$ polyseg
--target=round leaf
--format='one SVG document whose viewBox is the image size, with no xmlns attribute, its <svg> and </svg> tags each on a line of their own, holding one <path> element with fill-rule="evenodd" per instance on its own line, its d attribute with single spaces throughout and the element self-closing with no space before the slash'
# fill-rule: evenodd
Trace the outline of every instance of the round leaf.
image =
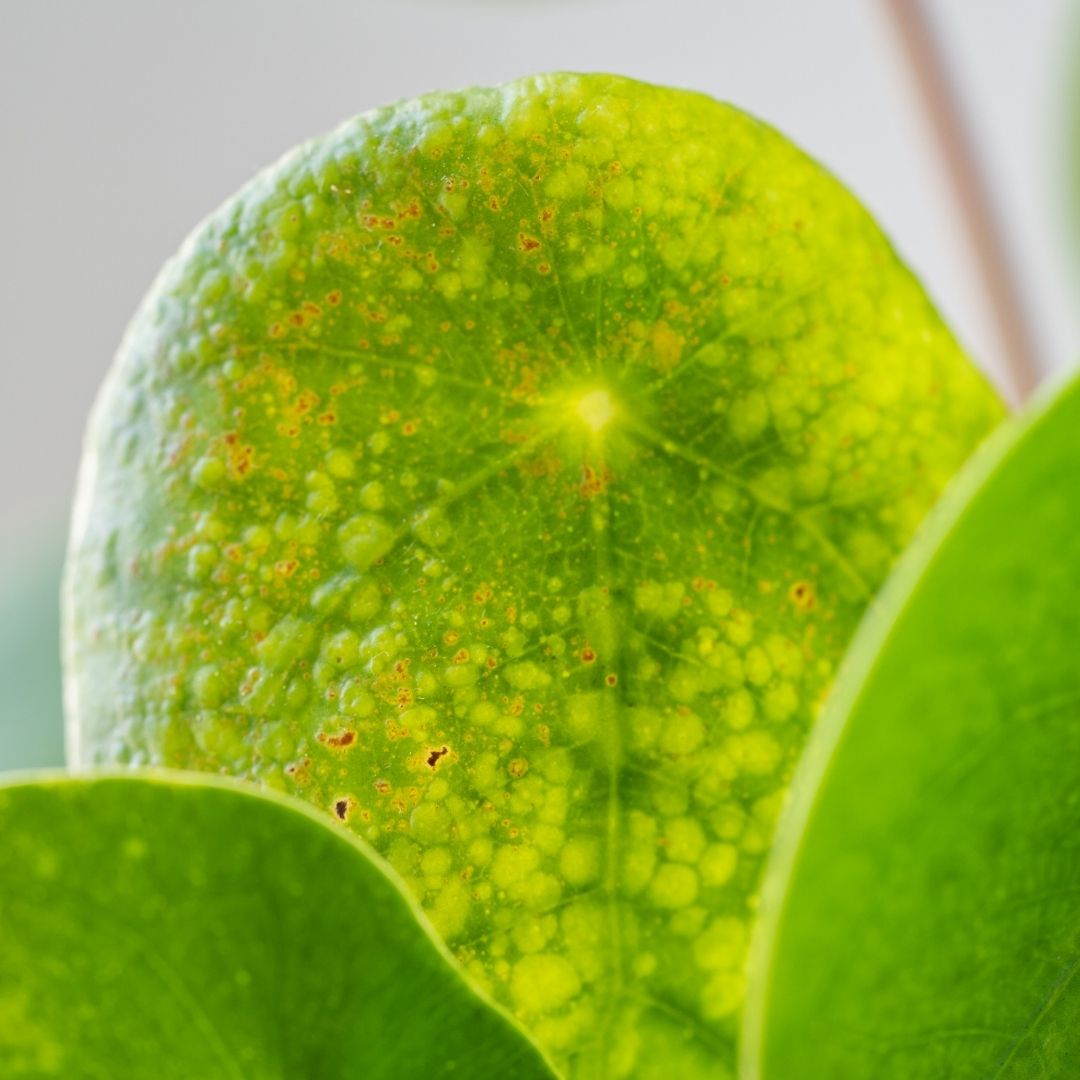
<svg viewBox="0 0 1080 1080">
<path fill-rule="evenodd" d="M 1075 384 L 1006 432 L 967 471 L 908 560 L 856 647 L 831 709 L 814 733 L 770 877 L 757 980 L 747 1012 L 747 1077 L 898 1080 L 911 1077 L 1028 1078 L 1074 1076 L 1080 1056 L 1080 1003 L 1073 977 L 1080 962 L 1080 863 L 1076 858 L 1077 762 L 1080 751 L 1080 500 L 1080 385 Z"/>
<path fill-rule="evenodd" d="M 69 571 L 68 633 L 72 750 L 77 761 L 167 762 L 245 775 L 299 793 L 370 840 L 403 875 L 463 964 L 579 1074 L 686 1075 L 731 1064 L 744 944 L 773 820 L 811 718 L 865 603 L 944 482 L 1001 411 L 863 209 L 829 176 L 766 126 L 703 96 L 605 76 L 558 75 L 424 99 L 368 113 L 290 156 L 216 213 L 168 268 L 133 325 L 91 431 Z"/>
</svg>

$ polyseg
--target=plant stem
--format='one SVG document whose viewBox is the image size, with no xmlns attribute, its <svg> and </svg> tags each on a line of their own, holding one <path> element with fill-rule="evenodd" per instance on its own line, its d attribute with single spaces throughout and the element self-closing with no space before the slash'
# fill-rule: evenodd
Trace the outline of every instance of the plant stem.
<svg viewBox="0 0 1080 1080">
<path fill-rule="evenodd" d="M 979 270 L 983 289 L 994 317 L 1006 368 L 1005 394 L 1016 404 L 1024 403 L 1039 382 L 1041 371 L 1031 321 L 1022 301 L 1017 276 L 962 111 L 945 59 L 922 0 L 884 0 L 900 37 L 934 133 Z"/>
</svg>

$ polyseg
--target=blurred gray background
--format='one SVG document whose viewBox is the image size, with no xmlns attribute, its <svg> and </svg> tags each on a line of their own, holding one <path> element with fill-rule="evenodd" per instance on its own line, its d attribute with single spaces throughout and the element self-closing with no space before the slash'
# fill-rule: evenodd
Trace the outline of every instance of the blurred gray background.
<svg viewBox="0 0 1080 1080">
<path fill-rule="evenodd" d="M 263 0 L 0 2 L 0 198 L 4 256 L 0 261 L 0 403 L 0 769 L 61 761 L 56 615 L 57 580 L 84 418 L 129 317 L 159 266 L 196 222 L 251 175 L 295 143 L 371 106 L 433 89 L 496 82 L 547 69 L 606 70 L 706 91 L 771 121 L 836 172 L 868 205 L 925 283 L 965 345 L 995 379 L 1003 374 L 1003 354 L 965 232 L 894 26 L 878 0 L 473 0 Z M 1023 289 L 1043 370 L 1061 369 L 1080 353 L 1080 320 L 1069 203 L 1076 193 L 1069 167 L 1076 81 L 1071 75 L 1080 29 L 1076 0 L 934 0 L 928 3 Z"/>
</svg>

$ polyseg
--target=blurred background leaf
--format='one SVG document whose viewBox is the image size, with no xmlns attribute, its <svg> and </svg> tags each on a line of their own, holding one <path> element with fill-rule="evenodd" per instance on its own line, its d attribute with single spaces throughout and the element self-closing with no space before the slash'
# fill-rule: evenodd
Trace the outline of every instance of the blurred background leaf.
<svg viewBox="0 0 1080 1080">
<path fill-rule="evenodd" d="M 913 1076 L 964 1080 L 1077 1076 L 1080 1049 L 1080 909 L 1077 763 L 1080 759 L 1080 500 L 1080 381 L 1058 396 L 999 433 L 958 478 L 890 583 L 845 660 L 845 672 L 807 747 L 771 860 L 747 1013 L 748 1080 L 905 1080 Z"/>
<path fill-rule="evenodd" d="M 496 1077 L 553 1080 L 554 1074 L 517 1026 L 483 1000 L 435 940 L 397 880 L 374 863 L 367 849 L 334 823 L 294 800 L 262 794 L 238 783 L 159 772 L 89 779 L 52 776 L 0 787 L 0 1074 L 6 1080 L 34 1080 L 57 1075 L 70 1080 L 238 1080 L 255 1077 L 311 1080 Z"/>
<path fill-rule="evenodd" d="M 61 680 L 59 650 L 59 584 L 64 548 L 63 534 L 59 531 L 34 551 L 10 555 L 4 562 L 0 579 L 0 772 L 22 768 L 60 765 L 64 762 Z"/>
</svg>

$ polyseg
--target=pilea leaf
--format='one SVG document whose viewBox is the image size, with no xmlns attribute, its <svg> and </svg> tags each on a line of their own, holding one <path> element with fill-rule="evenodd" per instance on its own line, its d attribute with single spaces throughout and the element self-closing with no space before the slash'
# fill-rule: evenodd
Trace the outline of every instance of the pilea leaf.
<svg viewBox="0 0 1080 1080">
<path fill-rule="evenodd" d="M 67 585 L 71 751 L 76 761 L 165 762 L 238 774 L 301 794 L 369 839 L 404 876 L 462 962 L 575 1075 L 722 1075 L 732 1059 L 745 939 L 775 814 L 810 720 L 864 605 L 946 479 L 1001 412 L 865 211 L 830 177 L 767 126 L 703 96 L 605 76 L 558 75 L 421 99 L 366 114 L 289 156 L 212 216 L 168 267 L 132 327 L 90 433 Z"/>
<path fill-rule="evenodd" d="M 480 999 L 419 919 L 414 904 L 356 840 L 300 803 L 232 782 L 167 773 L 86 779 L 52 776 L 0 786 L 0 1072 L 6 1080 L 156 1078 L 163 1080 L 238 1080 L 249 1077 L 314 1079 L 497 1076 L 554 1078 L 543 1058 L 511 1021 Z"/>
<path fill-rule="evenodd" d="M 1080 384 L 1075 383 L 994 441 L 969 467 L 905 562 L 855 646 L 834 700 L 812 737 L 767 886 L 756 978 L 747 1010 L 747 1078 L 846 1080 L 934 1077 L 1024 1079 L 1076 1076 L 1080 1053 L 1080 1001 L 1074 976 L 1080 964 L 1077 760 L 1080 753 L 1080 501 Z"/>
</svg>

